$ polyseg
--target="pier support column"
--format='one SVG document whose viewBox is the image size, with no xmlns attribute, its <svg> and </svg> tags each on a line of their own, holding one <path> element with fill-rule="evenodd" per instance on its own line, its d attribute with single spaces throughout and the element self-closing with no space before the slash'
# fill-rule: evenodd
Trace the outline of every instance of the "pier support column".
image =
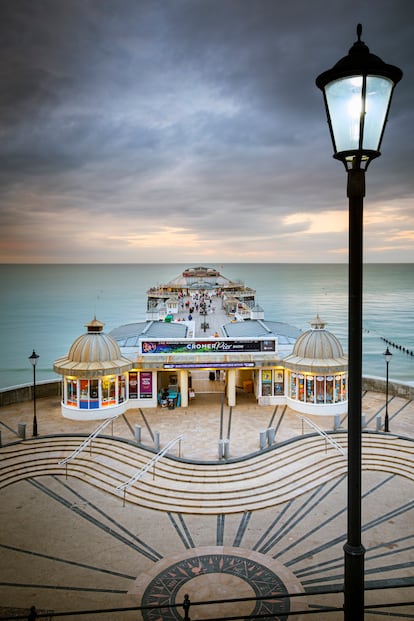
<svg viewBox="0 0 414 621">
<path fill-rule="evenodd" d="M 181 401 L 181 407 L 188 407 L 188 371 L 186 370 L 181 370 L 180 373 L 180 379 Z"/>
<path fill-rule="evenodd" d="M 236 369 L 227 369 L 227 398 L 228 404 L 231 408 L 236 405 Z"/>
</svg>

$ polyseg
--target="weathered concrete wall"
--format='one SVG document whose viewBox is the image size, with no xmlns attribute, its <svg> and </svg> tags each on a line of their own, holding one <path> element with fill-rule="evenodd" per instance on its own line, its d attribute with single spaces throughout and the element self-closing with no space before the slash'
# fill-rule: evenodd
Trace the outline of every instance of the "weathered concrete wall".
<svg viewBox="0 0 414 621">
<path fill-rule="evenodd" d="M 407 399 L 414 399 L 414 386 L 394 381 L 389 381 L 389 396 L 396 396 Z M 362 383 L 362 387 L 364 391 L 369 391 L 385 393 L 386 389 L 386 383 L 385 379 L 377 377 L 364 377 Z"/>
<path fill-rule="evenodd" d="M 15 386 L 0 390 L 0 407 L 22 402 L 33 400 L 33 384 L 25 384 L 16 386 Z M 61 396 L 61 380 L 49 380 L 47 381 L 43 381 L 36 383 L 36 398 L 39 398 L 53 396 Z"/>
</svg>

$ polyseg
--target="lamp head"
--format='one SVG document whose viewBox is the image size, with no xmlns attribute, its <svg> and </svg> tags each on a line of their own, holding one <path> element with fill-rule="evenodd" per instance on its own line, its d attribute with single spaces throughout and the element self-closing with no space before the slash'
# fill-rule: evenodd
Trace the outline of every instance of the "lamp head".
<svg viewBox="0 0 414 621">
<path fill-rule="evenodd" d="M 388 346 L 387 346 L 386 350 L 383 354 L 387 364 L 388 363 L 389 363 L 392 357 L 392 353 L 389 350 Z"/>
<path fill-rule="evenodd" d="M 29 357 L 29 359 L 33 367 L 35 367 L 37 363 L 39 357 L 36 353 L 34 349 L 32 353 Z"/>
<path fill-rule="evenodd" d="M 370 161 L 380 155 L 380 148 L 394 87 L 402 79 L 402 72 L 398 67 L 385 63 L 377 56 L 373 54 L 361 39 L 362 27 L 359 23 L 357 29 L 357 40 L 349 50 L 348 55 L 339 60 L 332 68 L 320 74 L 316 80 L 316 84 L 323 92 L 328 122 L 334 149 L 334 157 L 342 161 L 347 169 L 354 168 L 366 169 Z"/>
</svg>

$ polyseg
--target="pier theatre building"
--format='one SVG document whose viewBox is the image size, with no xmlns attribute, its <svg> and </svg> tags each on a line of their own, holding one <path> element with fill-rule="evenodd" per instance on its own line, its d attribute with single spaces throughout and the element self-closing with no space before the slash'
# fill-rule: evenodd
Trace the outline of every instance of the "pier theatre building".
<svg viewBox="0 0 414 621">
<path fill-rule="evenodd" d="M 287 323 L 265 320 L 263 310 L 255 300 L 255 290 L 225 277 L 215 269 L 206 267 L 191 267 L 166 284 L 152 287 L 147 293 L 146 321 L 123 325 L 106 334 L 103 323 L 95 317 L 86 325 L 87 331 L 74 341 L 66 355 L 55 361 L 53 370 L 62 376 L 62 416 L 74 419 L 97 419 L 114 417 L 133 407 L 183 407 L 191 409 L 192 400 L 197 398 L 197 386 L 201 382 L 219 382 L 228 406 L 236 406 L 238 391 L 250 392 L 259 405 L 287 405 L 298 412 L 315 415 L 337 415 L 347 412 L 347 360 L 339 340 L 328 330 L 319 315 L 310 321 L 310 329 L 304 332 Z"/>
</svg>

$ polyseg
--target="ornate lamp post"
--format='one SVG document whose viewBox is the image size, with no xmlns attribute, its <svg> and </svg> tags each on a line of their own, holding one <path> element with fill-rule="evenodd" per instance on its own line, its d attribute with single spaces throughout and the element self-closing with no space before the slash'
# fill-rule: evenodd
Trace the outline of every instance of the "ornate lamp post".
<svg viewBox="0 0 414 621">
<path fill-rule="evenodd" d="M 33 437 L 38 435 L 37 423 L 36 410 L 36 365 L 39 357 L 34 350 L 29 358 L 29 359 L 33 367 L 33 406 L 34 410 L 33 421 Z"/>
<path fill-rule="evenodd" d="M 389 373 L 389 364 L 392 358 L 392 354 L 389 350 L 388 345 L 386 350 L 383 354 L 386 362 L 386 401 L 385 408 L 384 431 L 389 433 L 389 426 L 388 405 Z"/>
<path fill-rule="evenodd" d="M 323 92 L 327 118 L 334 149 L 334 157 L 344 163 L 347 174 L 347 195 L 349 199 L 349 264 L 348 347 L 349 383 L 348 402 L 348 496 L 347 541 L 344 547 L 344 617 L 346 621 L 364 621 L 364 548 L 361 542 L 361 430 L 362 354 L 362 277 L 363 255 L 363 200 L 365 193 L 365 172 L 371 160 L 380 155 L 380 147 L 394 88 L 402 76 L 402 71 L 396 67 L 385 63 L 377 56 L 370 53 L 369 49 L 361 39 L 362 25 L 357 25 L 357 40 L 350 49 L 348 55 L 337 62 L 332 69 L 326 71 L 317 77 L 316 84 Z"/>
</svg>

